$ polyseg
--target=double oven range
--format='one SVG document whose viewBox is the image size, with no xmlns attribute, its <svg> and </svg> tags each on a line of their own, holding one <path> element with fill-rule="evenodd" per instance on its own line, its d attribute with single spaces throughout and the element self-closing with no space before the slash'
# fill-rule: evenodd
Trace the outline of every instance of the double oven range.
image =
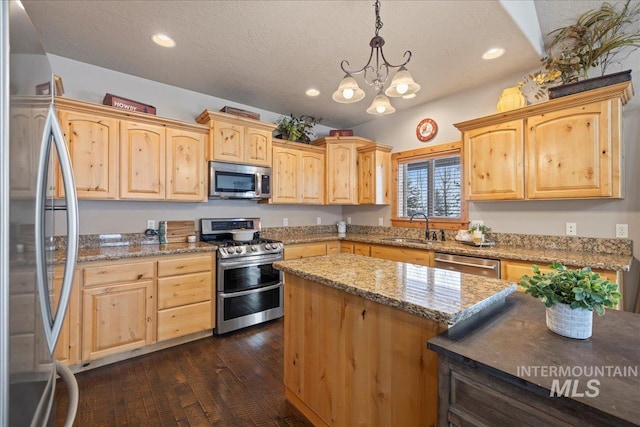
<svg viewBox="0 0 640 427">
<path fill-rule="evenodd" d="M 216 317 L 215 334 L 223 334 L 238 329 L 275 319 L 283 316 L 283 303 L 284 297 L 282 273 L 271 265 L 283 258 L 283 246 L 281 242 L 260 237 L 260 218 L 223 218 L 221 219 L 200 219 L 201 240 L 218 245 L 216 272 Z M 233 239 L 233 231 L 255 230 L 252 240 L 240 241 Z"/>
</svg>

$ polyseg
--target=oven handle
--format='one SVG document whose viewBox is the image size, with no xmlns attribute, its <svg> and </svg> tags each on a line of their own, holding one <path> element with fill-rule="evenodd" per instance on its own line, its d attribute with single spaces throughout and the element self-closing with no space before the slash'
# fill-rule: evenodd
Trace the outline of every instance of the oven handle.
<svg viewBox="0 0 640 427">
<path fill-rule="evenodd" d="M 245 258 L 239 258 L 239 261 L 219 261 L 219 268 L 222 269 L 238 267 L 248 267 L 257 265 L 268 264 L 278 261 L 282 261 L 282 255 L 278 254 L 277 256 L 266 256 L 256 260 L 249 261 Z"/>
<path fill-rule="evenodd" d="M 244 296 L 261 292 L 272 290 L 282 286 L 284 284 L 280 281 L 279 283 L 265 287 L 244 291 L 232 293 L 221 293 L 218 295 L 222 298 L 230 298 Z"/>
</svg>

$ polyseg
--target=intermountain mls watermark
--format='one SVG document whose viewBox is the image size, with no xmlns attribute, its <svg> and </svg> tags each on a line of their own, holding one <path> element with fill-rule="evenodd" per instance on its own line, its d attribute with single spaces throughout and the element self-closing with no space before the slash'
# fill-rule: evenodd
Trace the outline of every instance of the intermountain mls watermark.
<svg viewBox="0 0 640 427">
<path fill-rule="evenodd" d="M 531 366 L 517 366 L 517 375 L 522 378 L 531 377 L 539 377 L 552 378 L 552 382 L 549 397 L 597 397 L 600 391 L 599 387 L 603 378 L 627 377 L 640 377 L 640 370 L 638 366 L 613 366 L 609 365 L 595 366 L 577 366 L 533 365 Z"/>
</svg>

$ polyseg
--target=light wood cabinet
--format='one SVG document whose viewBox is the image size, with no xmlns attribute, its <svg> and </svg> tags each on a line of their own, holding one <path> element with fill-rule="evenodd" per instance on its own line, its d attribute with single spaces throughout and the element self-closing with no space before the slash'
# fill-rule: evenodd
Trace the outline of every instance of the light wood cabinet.
<svg viewBox="0 0 640 427">
<path fill-rule="evenodd" d="M 127 121 L 120 121 L 120 197 L 124 199 L 136 199 L 161 200 L 165 199 L 165 177 L 166 143 L 165 127 Z"/>
<path fill-rule="evenodd" d="M 365 146 L 357 149 L 358 157 L 358 204 L 365 204 L 387 205 L 390 203 L 391 193 L 390 185 L 391 179 L 391 151 L 392 147 L 377 144 L 372 146 Z"/>
<path fill-rule="evenodd" d="M 214 314 L 212 294 L 214 285 L 213 263 L 212 254 L 194 255 L 190 255 L 166 257 L 158 260 L 158 307 L 157 340 L 162 341 L 206 330 L 213 329 Z"/>
<path fill-rule="evenodd" d="M 285 277 L 285 314 L 284 385 L 287 399 L 315 425 L 354 426 L 358 425 L 379 426 L 432 426 L 436 424 L 438 401 L 437 354 L 426 348 L 426 341 L 448 329 L 446 325 L 384 305 L 287 273 Z"/>
<path fill-rule="evenodd" d="M 207 201 L 205 186 L 207 178 L 205 146 L 206 127 L 140 113 L 128 112 L 109 107 L 60 98 L 58 98 L 59 115 L 69 148 L 79 198 L 190 201 Z M 57 196 L 62 197 L 62 188 L 58 184 Z"/>
<path fill-rule="evenodd" d="M 135 262 L 125 261 L 117 261 L 101 263 L 85 267 L 83 271 L 82 312 L 82 361 L 85 362 L 144 347 L 155 342 L 155 270 L 153 261 L 144 260 Z"/>
<path fill-rule="evenodd" d="M 367 145 L 373 145 L 374 142 L 363 138 L 353 137 L 337 138 L 339 137 L 326 137 L 312 142 L 313 145 L 324 148 L 326 152 L 326 163 L 325 167 L 326 175 L 326 180 L 327 204 L 358 204 L 358 155 L 357 148 Z"/>
<path fill-rule="evenodd" d="M 271 203 L 324 204 L 325 196 L 324 184 L 325 180 L 325 157 L 323 149 L 304 144 L 287 142 L 280 140 L 273 140 L 273 163 L 272 172 L 273 182 Z"/>
<path fill-rule="evenodd" d="M 80 271 L 76 270 L 74 277 L 70 299 L 62 328 L 55 351 L 55 358 L 67 365 L 73 365 L 77 363 L 81 360 L 80 347 L 80 332 L 81 328 L 80 309 Z M 58 306 L 62 286 L 64 267 L 54 267 L 53 276 L 54 282 L 54 306 Z"/>
<path fill-rule="evenodd" d="M 353 253 L 358 255 L 369 256 L 371 255 L 371 246 L 372 245 L 364 243 L 357 242 L 353 243 Z"/>
<path fill-rule="evenodd" d="M 630 82 L 625 82 L 482 118 L 456 124 L 457 128 L 463 132 L 465 181 L 466 197 L 470 200 L 563 199 L 582 198 L 623 198 L 622 107 L 634 93 Z"/>
<path fill-rule="evenodd" d="M 11 198 L 15 199 L 24 198 L 31 198 L 35 196 L 38 161 L 38 156 L 48 109 L 46 107 L 26 99 L 23 106 L 21 101 L 12 99 L 12 105 L 15 101 L 17 107 L 11 109 L 10 146 L 10 180 Z M 48 184 L 53 185 L 53 181 Z"/>
<path fill-rule="evenodd" d="M 427 266 L 433 266 L 433 252 L 419 249 L 391 246 L 371 245 L 370 256 L 376 258 L 380 258 L 400 262 L 409 263 Z"/>
<path fill-rule="evenodd" d="M 208 159 L 226 162 L 248 164 L 271 167 L 272 157 L 272 133 L 276 126 L 273 124 L 261 122 L 257 120 L 215 111 L 205 110 L 196 118 L 197 123 L 209 125 Z"/>
<path fill-rule="evenodd" d="M 463 137 L 464 151 L 464 173 L 466 184 L 466 194 L 468 200 L 515 200 L 524 198 L 524 167 L 523 163 L 524 151 L 523 120 L 515 120 L 509 122 L 491 125 L 465 132 Z"/>
<path fill-rule="evenodd" d="M 324 241 L 322 242 L 316 242 L 293 244 L 289 244 L 285 245 L 283 259 L 288 260 L 333 254 L 339 253 L 340 249 L 340 241 L 330 241 L 328 242 Z"/>
<path fill-rule="evenodd" d="M 353 242 L 345 241 L 340 241 L 340 253 L 349 253 L 353 254 L 354 252 L 354 244 Z"/>
<path fill-rule="evenodd" d="M 166 173 L 165 177 L 166 187 L 166 199 L 177 201 L 207 201 L 206 186 L 208 173 L 205 160 L 205 134 L 178 128 L 166 128 Z"/>
<path fill-rule="evenodd" d="M 93 113 L 88 113 L 66 110 L 60 107 L 59 116 L 72 164 L 78 199 L 116 199 L 118 195 L 117 179 L 118 173 L 118 120 Z M 63 197 L 64 193 L 63 187 L 59 185 L 57 191 L 57 197 Z M 57 182 L 62 182 L 60 174 Z"/>
<path fill-rule="evenodd" d="M 564 198 L 621 197 L 622 193 L 620 172 L 622 164 L 620 126 L 621 106 L 618 101 L 612 99 L 552 112 L 540 114 L 527 119 L 526 169 L 527 183 L 527 198 L 532 199 Z"/>
</svg>

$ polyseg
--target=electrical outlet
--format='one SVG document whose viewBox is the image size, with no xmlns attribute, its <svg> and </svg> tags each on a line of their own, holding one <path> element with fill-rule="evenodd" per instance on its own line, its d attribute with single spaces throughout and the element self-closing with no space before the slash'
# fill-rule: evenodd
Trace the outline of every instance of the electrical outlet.
<svg viewBox="0 0 640 427">
<path fill-rule="evenodd" d="M 381 217 L 379 218 L 378 219 L 378 224 L 379 226 L 383 226 L 384 225 L 383 218 Z"/>
<path fill-rule="evenodd" d="M 350 226 L 351 222 L 351 217 L 347 217 L 347 224 L 349 224 Z"/>
<path fill-rule="evenodd" d="M 569 236 L 575 236 L 577 233 L 577 227 L 576 223 L 566 223 L 566 235 Z"/>
<path fill-rule="evenodd" d="M 616 237 L 619 238 L 628 238 L 628 224 L 616 224 Z"/>
<path fill-rule="evenodd" d="M 147 229 L 155 229 L 155 220 L 147 220 Z"/>
<path fill-rule="evenodd" d="M 320 216 L 318 216 L 317 219 L 317 225 L 321 225 L 322 224 L 322 220 Z"/>
<path fill-rule="evenodd" d="M 283 226 L 288 226 L 288 218 L 283 218 Z"/>
</svg>

